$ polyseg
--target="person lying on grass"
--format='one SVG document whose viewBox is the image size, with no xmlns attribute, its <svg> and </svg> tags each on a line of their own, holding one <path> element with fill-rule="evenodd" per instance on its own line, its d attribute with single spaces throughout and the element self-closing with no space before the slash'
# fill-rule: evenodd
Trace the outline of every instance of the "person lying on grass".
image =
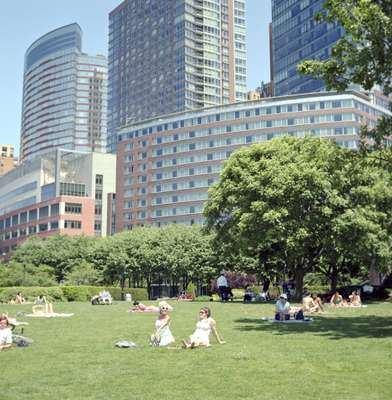
<svg viewBox="0 0 392 400">
<path fill-rule="evenodd" d="M 8 318 L 9 317 L 5 314 L 0 314 L 0 350 L 6 349 L 12 347 L 12 334 L 11 327 Z"/>
<path fill-rule="evenodd" d="M 165 302 L 161 302 L 157 305 L 159 306 L 149 305 L 145 305 L 142 303 L 137 302 L 139 301 L 134 301 L 133 306 L 127 311 L 130 312 L 159 312 L 160 310 L 159 308 L 162 303 L 163 303 L 167 304 L 168 308 L 168 311 L 173 311 L 173 307 L 168 304 Z"/>
<path fill-rule="evenodd" d="M 209 338 L 211 331 L 220 345 L 226 343 L 223 341 L 218 333 L 215 320 L 211 318 L 211 310 L 207 307 L 202 307 L 199 312 L 199 319 L 196 325 L 196 329 L 192 335 L 191 334 L 188 340 L 183 340 L 183 348 L 209 347 L 210 345 Z"/>
</svg>

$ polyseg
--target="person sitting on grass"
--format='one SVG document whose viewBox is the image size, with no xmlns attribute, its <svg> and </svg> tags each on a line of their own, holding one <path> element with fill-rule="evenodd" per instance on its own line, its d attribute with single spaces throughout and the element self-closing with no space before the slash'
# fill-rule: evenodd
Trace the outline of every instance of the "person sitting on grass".
<svg viewBox="0 0 392 400">
<path fill-rule="evenodd" d="M 303 311 L 312 313 L 317 312 L 323 312 L 324 310 L 321 299 L 316 295 L 318 294 L 314 294 L 310 295 L 308 292 L 303 299 Z"/>
<path fill-rule="evenodd" d="M 5 314 L 0 314 L 0 350 L 6 349 L 12 347 L 12 334 L 11 327 L 8 318 L 9 317 Z"/>
<path fill-rule="evenodd" d="M 342 307 L 343 305 L 343 298 L 338 291 L 336 291 L 331 298 L 330 303 L 331 306 L 334 307 Z"/>
<path fill-rule="evenodd" d="M 15 297 L 15 304 L 22 304 L 26 302 L 26 301 L 21 292 L 18 292 Z"/>
<path fill-rule="evenodd" d="M 253 298 L 254 298 L 254 294 L 249 285 L 248 284 L 245 288 L 244 296 L 243 297 L 243 301 L 246 302 L 252 302 Z"/>
<path fill-rule="evenodd" d="M 159 316 L 155 323 L 156 333 L 153 335 L 154 339 L 158 339 L 156 343 L 151 343 L 159 346 L 160 347 L 164 347 L 169 345 L 175 342 L 175 340 L 171 332 L 169 327 L 171 318 L 168 313 L 171 308 L 169 304 L 164 301 L 159 303 Z"/>
<path fill-rule="evenodd" d="M 276 303 L 275 312 L 275 320 L 280 321 L 289 320 L 290 318 L 290 304 L 287 300 L 287 295 L 283 293 L 283 294 L 280 295 L 279 299 Z"/>
<path fill-rule="evenodd" d="M 53 307 L 52 303 L 48 302 L 45 296 L 41 295 L 39 295 L 36 299 L 33 306 L 32 305 L 32 310 L 33 314 L 53 314 Z"/>
<path fill-rule="evenodd" d="M 318 293 L 313 293 L 312 295 L 313 305 L 314 303 L 313 311 L 310 312 L 324 312 L 324 307 L 321 298 L 316 294 Z"/>
<path fill-rule="evenodd" d="M 112 304 L 112 298 L 111 294 L 107 291 L 106 290 L 102 290 L 99 294 L 99 299 L 101 304 L 105 304 L 110 305 Z"/>
<path fill-rule="evenodd" d="M 351 295 L 349 297 L 349 306 L 354 307 L 361 307 L 362 305 L 361 298 L 357 291 L 353 291 Z"/>
<path fill-rule="evenodd" d="M 199 319 L 196 325 L 196 329 L 192 335 L 191 334 L 188 340 L 183 340 L 183 347 L 187 349 L 189 348 L 204 347 L 210 347 L 210 342 L 209 338 L 211 331 L 220 345 L 226 343 L 223 341 L 218 333 L 215 320 L 211 318 L 211 310 L 207 307 L 202 307 L 199 312 Z"/>
<path fill-rule="evenodd" d="M 310 294 L 311 293 L 306 293 L 302 300 L 303 310 L 305 312 L 312 312 L 311 310 L 313 309 L 314 305 L 313 299 L 312 298 Z"/>
</svg>

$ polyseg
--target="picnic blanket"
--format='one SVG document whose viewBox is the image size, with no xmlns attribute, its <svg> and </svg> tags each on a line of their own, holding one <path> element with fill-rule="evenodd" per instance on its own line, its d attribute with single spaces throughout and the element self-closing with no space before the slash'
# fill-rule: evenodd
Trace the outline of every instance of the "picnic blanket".
<svg viewBox="0 0 392 400">
<path fill-rule="evenodd" d="M 264 317 L 260 318 L 264 321 L 275 323 L 282 323 L 286 324 L 297 323 L 309 323 L 314 322 L 313 318 L 306 318 L 303 320 L 297 320 L 293 319 L 280 321 L 281 320 L 275 320 L 274 318 L 266 317 Z"/>
<path fill-rule="evenodd" d="M 62 317 L 70 317 L 74 315 L 74 313 L 36 313 L 34 314 L 26 314 L 26 317 L 41 317 L 45 318 Z"/>
</svg>

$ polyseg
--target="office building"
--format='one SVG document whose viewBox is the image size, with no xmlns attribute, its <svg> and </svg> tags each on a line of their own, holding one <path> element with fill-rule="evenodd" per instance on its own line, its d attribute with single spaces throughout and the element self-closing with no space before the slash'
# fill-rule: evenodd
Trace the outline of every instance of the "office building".
<svg viewBox="0 0 392 400">
<path fill-rule="evenodd" d="M 6 173 L 11 170 L 16 166 L 17 162 L 16 158 L 14 156 L 14 147 L 11 145 L 4 144 L 0 144 L 0 176 L 4 175 Z"/>
<path fill-rule="evenodd" d="M 74 23 L 49 32 L 34 42 L 28 49 L 25 55 L 20 156 L 22 162 L 43 154 L 55 148 L 64 148 L 69 150 L 102 152 L 106 150 L 107 73 L 107 59 L 103 56 L 92 56 L 82 53 L 82 31 L 78 24 Z"/>
<path fill-rule="evenodd" d="M 60 233 L 71 235 L 83 234 L 87 235 L 104 236 L 111 233 L 112 227 L 106 224 L 112 219 L 112 212 L 111 199 L 115 190 L 115 178 L 116 156 L 111 154 L 84 152 L 57 149 L 31 160 L 27 160 L 16 168 L 0 178 L 0 254 L 7 254 L 28 237 L 35 235 L 42 237 Z"/>
<path fill-rule="evenodd" d="M 296 70 L 297 64 L 308 59 L 327 60 L 330 56 L 332 47 L 344 34 L 343 28 L 336 23 L 316 22 L 314 18 L 321 11 L 325 0 L 272 0 L 272 52 L 271 56 L 272 80 L 274 84 L 274 95 L 278 96 L 290 94 L 315 92 L 325 90 L 325 83 L 321 80 L 316 80 L 310 77 L 298 74 Z"/>
<path fill-rule="evenodd" d="M 108 137 L 108 151 L 115 151 L 116 132 L 119 127 L 148 118 L 175 112 L 195 109 L 246 100 L 247 96 L 246 81 L 247 72 L 246 63 L 245 0 L 178 0 L 174 1 L 160 0 L 125 0 L 109 14 L 109 46 Z"/>
<path fill-rule="evenodd" d="M 202 212 L 208 196 L 208 188 L 219 179 L 223 163 L 233 152 L 242 147 L 285 135 L 300 137 L 307 135 L 335 140 L 339 145 L 353 149 L 357 148 L 361 123 L 367 123 L 369 127 L 374 127 L 379 117 L 386 114 L 391 115 L 386 106 L 386 98 L 375 92 L 368 95 L 353 90 L 342 94 L 328 92 L 270 98 L 212 107 L 206 109 L 183 112 L 146 120 L 126 127 L 119 132 L 117 160 L 116 209 L 116 232 L 142 225 L 154 225 L 159 226 L 169 223 L 179 223 L 190 224 L 203 222 Z"/>
</svg>

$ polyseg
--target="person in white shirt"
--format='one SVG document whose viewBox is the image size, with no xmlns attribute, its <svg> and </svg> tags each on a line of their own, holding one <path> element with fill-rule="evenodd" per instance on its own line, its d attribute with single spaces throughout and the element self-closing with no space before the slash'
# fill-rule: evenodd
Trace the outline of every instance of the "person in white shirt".
<svg viewBox="0 0 392 400">
<path fill-rule="evenodd" d="M 275 312 L 275 320 L 282 321 L 291 319 L 290 318 L 290 304 L 287 300 L 287 295 L 283 293 L 284 294 L 281 294 L 279 299 L 276 303 Z"/>
<path fill-rule="evenodd" d="M 219 292 L 219 294 L 221 298 L 221 300 L 227 302 L 228 300 L 228 283 L 223 270 L 220 274 L 220 275 L 217 280 L 217 284 Z"/>
<path fill-rule="evenodd" d="M 12 346 L 12 333 L 8 319 L 7 315 L 5 314 L 0 314 L 0 350 L 4 349 L 9 348 Z"/>
</svg>

